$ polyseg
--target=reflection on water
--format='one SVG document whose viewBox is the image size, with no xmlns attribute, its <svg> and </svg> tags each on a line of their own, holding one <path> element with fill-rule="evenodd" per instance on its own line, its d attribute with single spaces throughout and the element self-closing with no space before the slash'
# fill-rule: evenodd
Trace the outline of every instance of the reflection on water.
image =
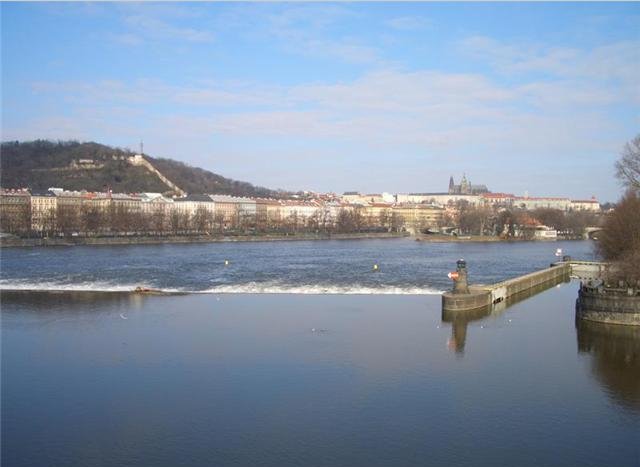
<svg viewBox="0 0 640 467">
<path fill-rule="evenodd" d="M 576 321 L 578 352 L 591 355 L 591 365 L 594 376 L 604 387 L 609 395 L 615 402 L 640 413 L 640 327 L 616 325 L 592 322 L 578 319 Z"/>
<path fill-rule="evenodd" d="M 44 291 L 40 292 L 34 291 L 3 291 L 0 297 L 3 305 L 15 305 L 15 309 L 21 311 L 25 309 L 35 312 L 63 311 L 67 310 L 76 313 L 83 310 L 92 312 L 105 307 L 123 307 L 127 309 L 139 309 L 147 296 L 128 292 L 101 292 L 79 291 L 62 291 L 58 292 Z"/>
<path fill-rule="evenodd" d="M 468 323 L 471 322 L 483 319 L 491 314 L 491 310 L 490 306 L 485 308 L 471 311 L 459 312 L 461 311 L 442 311 L 442 320 L 443 322 L 452 324 L 452 333 L 451 337 L 448 341 L 448 347 L 456 353 L 456 354 L 463 355 L 466 341 Z"/>
<path fill-rule="evenodd" d="M 459 355 L 463 355 L 466 343 L 468 323 L 481 320 L 490 316 L 497 316 L 501 314 L 509 307 L 517 303 L 527 299 L 552 287 L 562 283 L 569 283 L 570 279 L 568 276 L 563 278 L 558 278 L 552 282 L 538 286 L 512 296 L 505 300 L 487 307 L 469 311 L 442 311 L 442 322 L 452 324 L 452 334 L 447 343 L 449 348 Z"/>
<path fill-rule="evenodd" d="M 120 315 L 120 319 L 127 320 L 130 314 L 141 310 L 145 302 L 149 297 L 143 295 L 121 292 L 38 292 L 16 291 L 3 291 L 1 295 L 2 315 L 2 323 L 4 328 L 45 327 L 56 322 L 63 320 L 75 321 L 79 323 L 95 322 L 113 315 L 114 311 Z"/>
<path fill-rule="evenodd" d="M 638 412 L 610 402 L 574 345 L 575 322 L 571 307 L 576 295 L 576 285 L 551 289 L 499 315 L 441 315 L 439 296 L 223 295 L 142 296 L 133 294 L 2 294 L 2 462 L 13 467 L 115 465 L 125 467 L 285 465 L 342 466 L 474 466 L 637 466 Z M 441 343 L 453 332 L 453 356 Z M 623 365 L 610 371 L 634 371 Z M 470 323 L 485 318 L 486 326 Z M 452 332 L 440 323 L 452 323 Z"/>
</svg>

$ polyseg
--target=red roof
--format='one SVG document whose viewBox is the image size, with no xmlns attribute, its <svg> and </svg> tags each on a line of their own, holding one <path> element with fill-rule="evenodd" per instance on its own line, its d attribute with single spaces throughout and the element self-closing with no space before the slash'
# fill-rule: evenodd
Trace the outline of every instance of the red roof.
<svg viewBox="0 0 640 467">
<path fill-rule="evenodd" d="M 481 195 L 481 196 L 485 198 L 515 198 L 515 195 L 506 193 L 485 193 Z"/>
</svg>

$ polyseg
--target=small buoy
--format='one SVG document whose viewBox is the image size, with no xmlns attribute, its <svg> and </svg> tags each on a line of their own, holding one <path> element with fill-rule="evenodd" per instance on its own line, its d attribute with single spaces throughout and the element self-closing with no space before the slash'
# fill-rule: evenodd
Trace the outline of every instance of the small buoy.
<svg viewBox="0 0 640 467">
<path fill-rule="evenodd" d="M 225 266 L 228 266 L 229 264 L 229 260 L 225 260 L 224 263 Z"/>
<path fill-rule="evenodd" d="M 373 267 L 373 271 L 378 271 L 379 268 L 377 264 L 374 264 Z"/>
</svg>

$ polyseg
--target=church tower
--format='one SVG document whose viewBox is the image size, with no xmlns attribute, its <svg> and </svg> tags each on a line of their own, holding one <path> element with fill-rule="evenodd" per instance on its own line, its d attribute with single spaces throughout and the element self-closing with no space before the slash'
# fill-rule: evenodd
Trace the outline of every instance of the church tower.
<svg viewBox="0 0 640 467">
<path fill-rule="evenodd" d="M 450 176 L 449 186 L 448 188 L 448 192 L 449 194 L 453 194 L 455 191 L 455 187 L 454 180 L 452 176 Z"/>
<path fill-rule="evenodd" d="M 468 180 L 467 182 L 466 174 L 463 174 L 463 176 L 460 185 L 460 193 L 463 194 L 469 194 L 470 192 L 470 188 Z"/>
</svg>

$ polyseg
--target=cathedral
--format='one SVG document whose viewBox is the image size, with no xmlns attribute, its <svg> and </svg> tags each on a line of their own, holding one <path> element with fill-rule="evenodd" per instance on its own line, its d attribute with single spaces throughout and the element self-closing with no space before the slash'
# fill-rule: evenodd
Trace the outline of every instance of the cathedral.
<svg viewBox="0 0 640 467">
<path fill-rule="evenodd" d="M 453 176 L 450 177 L 448 192 L 450 194 L 477 194 L 488 193 L 489 191 L 486 185 L 473 185 L 466 179 L 466 174 L 464 174 L 459 185 L 456 185 L 454 182 Z"/>
</svg>

